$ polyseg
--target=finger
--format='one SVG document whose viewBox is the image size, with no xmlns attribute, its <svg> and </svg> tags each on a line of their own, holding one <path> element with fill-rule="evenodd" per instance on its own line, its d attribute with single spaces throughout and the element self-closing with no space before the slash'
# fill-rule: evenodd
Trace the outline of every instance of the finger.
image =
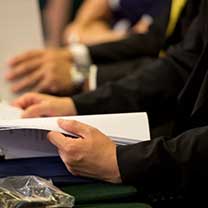
<svg viewBox="0 0 208 208">
<path fill-rule="evenodd" d="M 6 73 L 6 79 L 11 80 L 17 79 L 17 78 L 22 76 L 38 68 L 42 63 L 43 62 L 41 58 L 35 58 L 37 59 L 30 60 L 22 63 L 16 67 L 10 70 Z"/>
<path fill-rule="evenodd" d="M 54 85 L 56 85 L 51 78 L 50 74 L 50 70 L 51 68 L 50 64 L 46 64 L 46 66 L 45 64 L 43 69 L 41 66 L 41 69 L 44 73 L 43 78 L 33 89 L 33 91 L 37 92 L 46 93 L 56 93 L 58 90 L 56 86 Z M 47 72 L 48 70 L 48 74 Z"/>
<path fill-rule="evenodd" d="M 44 79 L 38 83 L 37 86 L 35 86 L 32 90 L 32 91 L 42 93 L 50 93 L 54 94 L 58 92 L 58 88 L 57 87 L 52 85 L 52 83 L 48 80 L 44 80 Z"/>
<path fill-rule="evenodd" d="M 42 76 L 42 72 L 40 71 L 36 71 L 26 76 L 22 79 L 14 84 L 13 83 L 12 90 L 12 91 L 16 93 L 24 90 L 27 88 L 31 87 L 35 85 L 41 80 Z"/>
<path fill-rule="evenodd" d="M 72 139 L 69 138 L 71 137 L 66 137 L 62 134 L 57 132 L 50 131 L 52 132 L 49 132 L 47 136 L 48 140 L 62 152 L 66 152 L 63 150 L 67 149 L 65 148 L 68 147 Z"/>
<path fill-rule="evenodd" d="M 8 60 L 8 65 L 11 66 L 11 67 L 16 65 L 27 60 L 39 57 L 39 56 L 43 55 L 44 51 L 42 50 L 32 50 L 30 51 L 29 51 L 25 53 L 18 55 Z"/>
<path fill-rule="evenodd" d="M 67 120 L 59 119 L 58 122 L 59 126 L 63 129 L 76 135 L 79 135 L 84 138 L 86 137 L 86 133 L 90 131 L 89 130 L 93 127 L 91 127 L 83 123 L 73 120 Z"/>
<path fill-rule="evenodd" d="M 23 95 L 16 99 L 17 100 L 12 101 L 11 105 L 24 109 L 30 106 L 31 105 L 35 104 L 39 102 L 40 102 L 41 99 L 43 95 L 36 93 L 27 93 Z"/>
<path fill-rule="evenodd" d="M 50 111 L 50 109 L 48 105 L 46 104 L 48 103 L 46 103 L 42 102 L 44 103 L 34 104 L 30 105 L 24 112 L 23 111 L 22 118 L 31 118 L 40 117 L 47 116 L 51 116 Z"/>
<path fill-rule="evenodd" d="M 44 80 L 44 79 L 40 81 L 32 90 L 32 91 L 37 92 L 46 93 L 50 93 L 51 92 L 50 89 L 50 85 L 48 81 L 49 80 Z"/>
</svg>

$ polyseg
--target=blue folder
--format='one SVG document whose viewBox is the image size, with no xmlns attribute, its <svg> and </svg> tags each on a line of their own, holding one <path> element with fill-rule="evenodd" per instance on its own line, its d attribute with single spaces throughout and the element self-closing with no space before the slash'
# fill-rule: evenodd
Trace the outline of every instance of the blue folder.
<svg viewBox="0 0 208 208">
<path fill-rule="evenodd" d="M 91 179 L 83 177 L 73 176 L 66 168 L 60 157 L 42 157 L 38 158 L 30 158 L 18 159 L 0 160 L 0 178 L 10 176 L 36 175 L 47 179 L 51 179 L 52 180 L 54 184 L 59 185 L 76 184 L 85 183 L 92 183 L 96 181 L 96 180 Z"/>
</svg>

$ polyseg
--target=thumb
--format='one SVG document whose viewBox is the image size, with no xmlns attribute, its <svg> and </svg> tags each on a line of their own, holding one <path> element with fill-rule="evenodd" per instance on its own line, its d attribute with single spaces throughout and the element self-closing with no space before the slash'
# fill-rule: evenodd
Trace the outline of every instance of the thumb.
<svg viewBox="0 0 208 208">
<path fill-rule="evenodd" d="M 69 137 L 65 137 L 63 134 L 56 132 L 52 132 L 52 131 L 48 133 L 47 137 L 49 141 L 59 149 L 61 150 L 65 149 L 65 148 L 69 143 L 71 141 Z"/>
<path fill-rule="evenodd" d="M 58 122 L 59 126 L 63 129 L 76 135 L 78 135 L 82 137 L 83 138 L 87 137 L 86 136 L 86 134 L 91 128 L 91 127 L 83 123 L 79 122 L 75 120 L 67 120 L 59 119 Z"/>
</svg>

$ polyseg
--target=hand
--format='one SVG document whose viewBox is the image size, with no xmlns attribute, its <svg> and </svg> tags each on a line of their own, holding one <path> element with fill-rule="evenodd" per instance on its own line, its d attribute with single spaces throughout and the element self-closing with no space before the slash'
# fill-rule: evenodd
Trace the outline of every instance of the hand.
<svg viewBox="0 0 208 208">
<path fill-rule="evenodd" d="M 67 168 L 72 174 L 80 176 L 84 176 L 94 178 L 105 181 L 115 183 L 121 183 L 120 173 L 117 162 L 116 151 L 116 145 L 113 141 L 103 134 L 98 130 L 94 128 L 76 121 L 58 120 L 58 125 L 65 130 L 81 136 L 79 138 L 75 139 L 68 137 L 56 132 L 48 132 L 48 138 L 52 144 L 54 144 L 57 148 L 60 156 L 65 164 Z"/>
<path fill-rule="evenodd" d="M 64 49 L 46 49 L 48 50 L 31 51 L 21 55 L 15 57 L 9 61 L 9 65 L 11 69 L 10 69 L 6 75 L 6 78 L 11 81 L 15 81 L 12 87 L 12 92 L 18 92 L 24 90 L 28 88 L 32 88 L 32 91 L 40 92 L 64 94 L 69 93 L 73 90 L 73 84 L 71 83 L 70 62 L 70 56 L 68 51 Z"/>
<path fill-rule="evenodd" d="M 132 31 L 136 33 L 143 34 L 148 33 L 151 25 L 152 25 L 153 21 L 152 17 L 147 15 L 145 15 L 140 19 L 142 20 L 140 20 L 133 26 Z"/>
<path fill-rule="evenodd" d="M 73 23 L 72 23 L 68 26 L 67 26 L 64 32 L 63 37 L 63 42 L 67 45 L 68 45 L 75 42 L 80 42 L 80 39 L 79 39 L 82 33 L 82 29 L 83 31 L 82 27 L 79 26 L 79 24 Z"/>
<path fill-rule="evenodd" d="M 84 44 L 91 45 L 98 44 L 103 42 L 112 41 L 111 38 L 111 36 L 115 36 L 115 33 L 110 29 L 109 25 L 102 21 L 94 21 L 94 22 L 88 25 L 81 25 L 78 23 L 74 23 L 68 26 L 64 33 L 64 41 L 66 44 L 70 44 L 74 42 L 78 42 Z M 122 38 L 120 36 L 124 37 L 123 33 L 121 33 L 116 34 L 116 37 L 113 37 L 113 40 L 118 38 Z"/>
<path fill-rule="evenodd" d="M 24 110 L 22 116 L 23 118 L 36 117 L 40 117 L 61 116 L 76 115 L 77 113 L 76 108 L 71 98 L 64 97 L 60 98 L 53 96 L 46 95 L 38 93 L 26 93 L 26 94 L 13 101 L 12 105 L 13 105 Z"/>
</svg>

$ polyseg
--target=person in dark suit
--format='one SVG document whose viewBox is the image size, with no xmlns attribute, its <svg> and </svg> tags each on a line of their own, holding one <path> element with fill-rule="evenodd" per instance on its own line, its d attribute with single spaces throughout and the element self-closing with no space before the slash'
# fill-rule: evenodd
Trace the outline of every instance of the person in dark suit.
<svg viewBox="0 0 208 208">
<path fill-rule="evenodd" d="M 131 59 L 142 59 L 143 56 L 158 57 L 159 51 L 163 46 L 166 39 L 166 32 L 170 13 L 171 1 L 169 0 L 164 1 L 164 8 L 160 9 L 160 14 L 155 19 L 149 30 L 146 34 L 130 34 L 129 37 L 123 40 L 105 44 L 94 46 L 85 47 L 84 51 L 89 51 L 90 58 L 83 58 L 82 52 L 73 46 L 73 47 L 61 49 L 48 49 L 28 52 L 19 56 L 12 58 L 9 62 L 10 69 L 6 77 L 9 81 L 19 80 L 12 85 L 12 90 L 15 92 L 19 92 L 28 87 L 35 91 L 44 92 L 54 94 L 69 94 L 74 85 L 79 85 L 83 83 L 83 79 L 77 83 L 70 70 L 73 68 L 72 65 L 78 68 L 84 68 L 87 72 L 91 66 L 90 60 L 91 58 L 93 64 L 104 64 L 118 62 Z M 83 48 L 78 45 L 78 49 Z"/>
<path fill-rule="evenodd" d="M 98 178 L 104 180 L 117 183 L 121 182 L 135 185 L 136 186 L 144 186 L 147 190 L 168 191 L 177 191 L 181 192 L 186 196 L 192 196 L 189 200 L 208 195 L 202 191 L 208 185 L 208 168 L 207 164 L 208 160 L 208 110 L 207 106 L 208 96 L 207 91 L 208 43 L 208 17 L 207 13 L 208 5 L 208 0 L 203 0 L 200 13 L 191 26 L 183 42 L 170 49 L 167 56 L 158 60 L 150 65 L 145 66 L 144 69 L 137 72 L 117 82 L 107 84 L 93 92 L 88 93 L 75 96 L 71 98 L 58 98 L 37 94 L 28 94 L 16 100 L 14 104 L 19 107 L 25 109 L 25 117 L 36 116 L 68 115 L 73 114 L 87 114 L 121 112 L 125 112 L 144 111 L 148 112 L 151 127 L 157 126 L 172 119 L 173 123 L 169 136 L 154 137 L 151 141 L 125 146 L 116 146 L 105 136 L 97 130 L 76 122 L 67 122 L 61 121 L 60 126 L 65 129 L 81 135 L 84 141 L 80 140 L 76 141 L 72 140 L 68 141 L 63 135 L 55 133 L 50 133 L 48 137 L 59 149 L 61 157 L 70 171 L 75 174 Z M 95 160 L 95 158 L 102 159 L 103 162 Z"/>
<path fill-rule="evenodd" d="M 77 175 L 82 175 L 116 183 L 124 183 L 131 184 L 138 187 L 145 187 L 146 191 L 177 192 L 181 193 L 189 201 L 197 200 L 198 206 L 202 201 L 207 204 L 206 198 L 207 196 L 206 188 L 208 184 L 208 168 L 207 164 L 208 160 L 208 92 L 207 88 L 208 80 L 208 15 L 208 0 L 202 0 L 202 5 L 199 16 L 195 19 L 186 36 L 184 41 L 169 50 L 167 56 L 158 60 L 152 64 L 145 67 L 141 70 L 117 82 L 107 84 L 93 92 L 76 96 L 71 98 L 58 98 L 37 94 L 28 94 L 16 100 L 13 104 L 24 109 L 24 117 L 37 116 L 67 115 L 74 114 L 87 114 L 121 112 L 125 112 L 144 111 L 148 112 L 150 123 L 152 128 L 158 126 L 171 120 L 173 125 L 169 126 L 170 130 L 168 135 L 164 134 L 154 138 L 150 141 L 124 146 L 117 146 L 104 135 L 96 129 L 74 121 L 59 121 L 59 125 L 66 130 L 76 133 L 82 137 L 77 140 L 70 140 L 61 134 L 53 132 L 49 133 L 48 138 L 59 149 L 60 155 L 69 171 Z"/>
<path fill-rule="evenodd" d="M 88 45 L 92 45 L 107 42 L 115 41 L 120 40 L 127 37 L 133 33 L 140 33 L 140 34 L 148 32 L 150 26 L 154 23 L 154 19 L 163 12 L 164 8 L 167 8 L 167 5 L 170 5 L 170 0 L 165 1 L 161 0 L 158 0 L 157 3 L 153 0 L 102 0 L 98 1 L 94 0 L 86 0 L 83 4 L 79 10 L 75 19 L 66 29 L 64 37 L 66 43 L 72 44 L 76 41 Z"/>
<path fill-rule="evenodd" d="M 197 16 L 199 9 L 200 1 L 192 0 L 188 0 L 175 26 L 175 29 L 171 35 L 166 38 L 162 35 L 156 32 L 156 27 L 151 29 L 155 31 L 145 36 L 138 38 L 134 36 L 125 41 L 116 42 L 112 43 L 107 43 L 89 47 L 89 49 L 91 56 L 92 62 L 97 64 L 97 75 L 96 80 L 97 88 L 101 86 L 105 83 L 111 81 L 115 81 L 120 79 L 135 71 L 140 69 L 144 65 L 154 62 L 160 55 L 162 51 L 166 51 L 170 47 L 178 43 L 183 40 L 186 33 L 193 20 Z M 160 36 L 161 40 L 154 43 L 154 36 Z M 144 48 L 143 43 L 146 43 Z M 161 19 L 158 21 L 162 21 L 162 17 Z"/>
</svg>

